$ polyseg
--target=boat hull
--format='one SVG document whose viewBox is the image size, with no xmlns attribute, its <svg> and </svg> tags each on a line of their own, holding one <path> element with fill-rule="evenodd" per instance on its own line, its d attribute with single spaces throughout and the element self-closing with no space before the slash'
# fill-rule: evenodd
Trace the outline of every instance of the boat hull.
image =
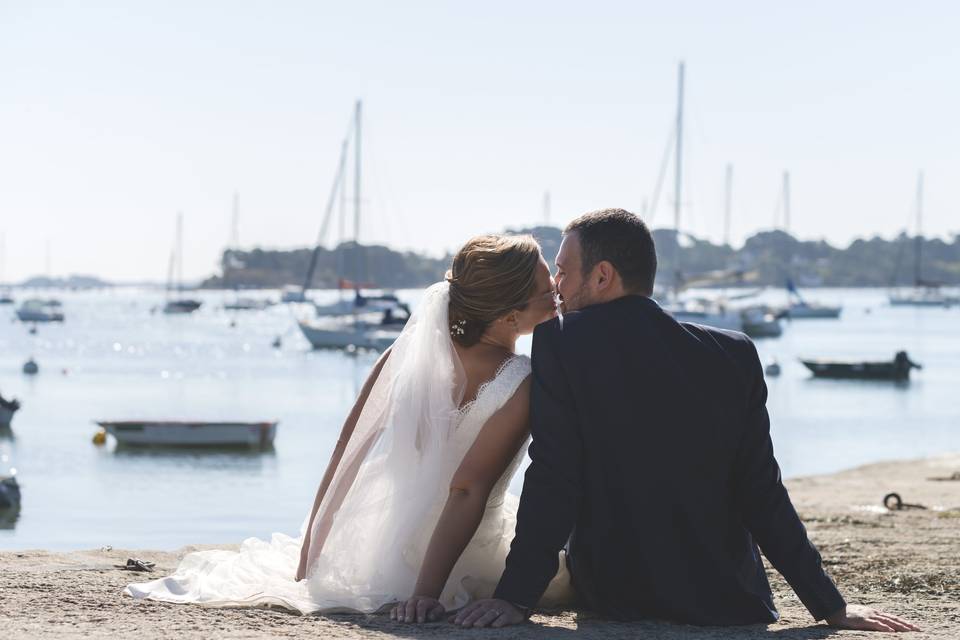
<svg viewBox="0 0 960 640">
<path fill-rule="evenodd" d="M 64 314 L 60 312 L 42 312 L 27 310 L 19 310 L 15 313 L 21 322 L 64 322 Z"/>
<path fill-rule="evenodd" d="M 163 309 L 164 314 L 189 314 L 199 309 L 202 304 L 201 302 L 193 300 L 174 300 L 166 303 Z"/>
<path fill-rule="evenodd" d="M 13 417 L 17 409 L 11 409 L 6 407 L 0 406 L 0 428 L 10 428 Z"/>
<path fill-rule="evenodd" d="M 793 306 L 786 310 L 786 317 L 793 319 L 836 319 L 840 317 L 842 311 L 842 307 L 819 306 Z"/>
<path fill-rule="evenodd" d="M 0 477 L 0 509 L 10 509 L 19 506 L 21 499 L 21 495 L 20 488 L 15 478 L 11 476 Z"/>
<path fill-rule="evenodd" d="M 400 333 L 399 329 L 382 329 L 375 326 L 344 324 L 340 326 L 333 325 L 327 326 L 319 326 L 304 322 L 299 322 L 298 327 L 314 349 L 341 349 L 354 347 L 366 349 L 385 350 L 396 340 Z"/>
<path fill-rule="evenodd" d="M 908 380 L 910 368 L 905 368 L 898 366 L 893 362 L 875 362 L 853 363 L 824 362 L 800 360 L 816 377 L 838 379 L 887 380 Z"/>
<path fill-rule="evenodd" d="M 214 447 L 271 448 L 276 434 L 277 422 L 250 423 L 246 422 L 195 422 L 139 421 L 111 422 L 103 421 L 97 423 L 116 439 L 118 446 L 141 447 Z"/>
</svg>

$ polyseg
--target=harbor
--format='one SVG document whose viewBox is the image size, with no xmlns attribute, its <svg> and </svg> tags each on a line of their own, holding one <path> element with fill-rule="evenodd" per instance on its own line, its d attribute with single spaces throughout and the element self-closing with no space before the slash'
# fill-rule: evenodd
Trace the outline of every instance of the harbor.
<svg viewBox="0 0 960 640">
<path fill-rule="evenodd" d="M 0 549 L 44 548 L 53 550 L 114 547 L 172 549 L 189 544 L 211 544 L 298 531 L 343 421 L 379 351 L 372 349 L 313 349 L 298 327 L 299 314 L 316 315 L 314 304 L 326 309 L 346 298 L 337 290 L 312 290 L 313 304 L 274 305 L 261 310 L 235 312 L 222 308 L 235 298 L 230 291 L 191 291 L 204 304 L 192 315 L 151 314 L 164 297 L 163 290 L 120 288 L 100 291 L 56 291 L 68 320 L 41 326 L 34 335 L 23 322 L 0 321 L 0 391 L 8 402 L 15 397 L 21 405 L 0 435 L 0 464 L 5 472 L 15 468 L 22 495 L 17 517 L 0 522 Z M 783 320 L 783 335 L 756 341 L 762 363 L 778 362 L 780 375 L 767 377 L 772 431 L 776 453 L 786 477 L 826 473 L 884 460 L 934 455 L 957 448 L 954 394 L 960 379 L 960 308 L 891 307 L 884 289 L 817 289 L 811 295 L 824 304 L 844 304 L 843 316 L 834 320 Z M 109 434 L 102 445 L 93 444 L 101 421 L 277 422 L 271 447 L 235 448 L 123 447 Z M 812 356 L 852 361 L 891 359 L 899 349 L 924 366 L 904 382 L 819 379 L 800 360 Z M 756 297 L 761 303 L 776 307 L 787 299 L 783 290 L 770 289 Z M 421 290 L 397 290 L 395 298 L 415 311 Z M 20 366 L 32 355 L 40 369 L 35 375 L 24 375 Z M 280 290 L 250 291 L 252 298 L 279 300 Z M 512 491 L 520 493 L 523 468 L 512 480 Z M 68 532 L 56 525 L 66 516 L 76 523 Z M 717 296 L 716 290 L 693 290 L 696 296 Z M 529 353 L 528 337 L 518 347 Z"/>
</svg>

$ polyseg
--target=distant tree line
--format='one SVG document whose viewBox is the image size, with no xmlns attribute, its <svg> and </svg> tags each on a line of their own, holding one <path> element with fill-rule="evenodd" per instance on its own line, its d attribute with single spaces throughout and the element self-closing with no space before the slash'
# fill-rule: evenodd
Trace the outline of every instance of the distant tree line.
<svg viewBox="0 0 960 640">
<path fill-rule="evenodd" d="M 885 286 L 914 284 L 916 239 L 903 235 L 891 241 L 876 237 L 868 240 L 858 239 L 845 248 L 836 248 L 823 241 L 801 241 L 782 231 L 758 232 L 737 249 L 664 229 L 654 231 L 659 260 L 658 285 L 671 286 L 678 280 L 692 284 L 708 285 L 712 280 L 703 278 L 703 274 L 714 273 L 717 286 L 781 286 L 789 277 L 800 286 Z M 319 248 L 316 267 L 310 288 L 335 288 L 342 279 L 384 288 L 412 288 L 425 286 L 442 279 L 452 257 L 433 258 L 412 252 L 399 252 L 384 246 L 369 246 L 345 243 L 333 249 Z M 272 288 L 304 284 L 312 249 L 278 250 L 253 249 L 248 251 L 226 250 L 221 258 L 221 275 L 213 276 L 202 282 L 205 288 Z M 937 238 L 921 240 L 921 275 L 924 280 L 960 286 L 960 234 L 949 243 Z M 511 233 L 529 233 L 538 239 L 551 265 L 561 242 L 561 229 L 543 226 L 507 231 Z M 716 275 L 726 271 L 726 278 Z"/>
</svg>

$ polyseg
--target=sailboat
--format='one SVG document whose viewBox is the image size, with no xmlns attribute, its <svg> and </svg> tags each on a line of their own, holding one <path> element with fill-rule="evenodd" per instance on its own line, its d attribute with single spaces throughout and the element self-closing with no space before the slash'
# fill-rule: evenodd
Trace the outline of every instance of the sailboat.
<svg viewBox="0 0 960 640">
<path fill-rule="evenodd" d="M 243 268 L 243 262 L 236 257 L 235 253 L 239 247 L 239 195 L 234 192 L 233 203 L 231 239 L 224 255 L 223 274 L 223 282 L 225 289 L 228 285 L 228 274 L 231 269 Z M 241 297 L 239 293 L 239 287 L 235 282 L 233 286 L 235 296 L 233 300 L 222 305 L 226 311 L 257 311 L 266 309 L 274 303 L 268 299 Z"/>
<path fill-rule="evenodd" d="M 678 321 L 691 322 L 718 328 L 740 331 L 744 328 L 739 312 L 728 308 L 721 302 L 704 299 L 693 300 L 680 298 L 682 276 L 679 267 L 680 247 L 680 216 L 682 185 L 682 144 L 683 124 L 684 80 L 685 64 L 681 61 L 678 67 L 678 94 L 674 143 L 674 229 L 676 236 L 676 253 L 674 257 L 676 280 L 671 295 L 662 307 Z"/>
<path fill-rule="evenodd" d="M 203 303 L 197 300 L 180 297 L 170 298 L 173 287 L 174 270 L 176 274 L 176 289 L 178 296 L 182 296 L 183 287 L 182 274 L 182 213 L 178 213 L 176 229 L 176 245 L 174 250 L 171 254 L 168 271 L 167 294 L 167 299 L 163 309 L 164 314 L 189 314 L 200 308 Z"/>
<path fill-rule="evenodd" d="M 960 303 L 960 298 L 947 296 L 942 290 L 940 283 L 924 280 L 922 276 L 922 253 L 923 245 L 922 222 L 922 213 L 924 178 L 923 172 L 919 172 L 918 176 L 916 200 L 917 230 L 914 245 L 914 288 L 905 290 L 895 290 L 890 293 L 889 300 L 892 306 L 948 307 L 954 304 Z"/>
<path fill-rule="evenodd" d="M 361 283 L 351 282 L 341 278 L 340 289 L 353 288 L 354 298 L 324 306 L 314 305 L 316 318 L 309 320 L 298 320 L 298 326 L 313 348 L 346 348 L 353 347 L 383 350 L 390 346 L 399 335 L 410 314 L 410 309 L 393 295 L 368 296 L 361 293 Z M 349 141 L 349 134 L 342 144 L 340 159 L 333 187 L 328 200 L 324 218 L 318 240 L 311 258 L 305 280 L 298 297 L 301 302 L 306 300 L 306 292 L 311 284 L 322 244 L 330 224 L 337 194 L 343 201 Z M 351 124 L 354 136 L 354 244 L 359 251 L 361 164 L 361 130 L 362 102 L 358 100 L 355 106 L 354 117 Z"/>
</svg>

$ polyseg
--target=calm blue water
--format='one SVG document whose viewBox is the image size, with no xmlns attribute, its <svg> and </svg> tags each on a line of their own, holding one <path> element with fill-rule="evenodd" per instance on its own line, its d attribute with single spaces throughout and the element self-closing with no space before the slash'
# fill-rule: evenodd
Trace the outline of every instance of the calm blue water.
<svg viewBox="0 0 960 640">
<path fill-rule="evenodd" d="M 7 320 L 14 309 L 0 306 L 0 391 L 23 401 L 10 435 L 0 435 L 0 472 L 15 466 L 23 493 L 22 509 L 14 521 L 0 519 L 0 549 L 123 547 L 172 549 L 189 543 L 226 543 L 279 531 L 295 533 L 303 521 L 345 415 L 377 354 L 310 351 L 295 325 L 291 308 L 280 306 L 261 312 L 226 312 L 220 307 L 230 294 L 205 292 L 203 309 L 189 318 L 150 313 L 163 294 L 146 290 L 122 289 L 102 292 L 61 292 L 67 323 L 40 327 L 37 335 L 29 335 L 25 326 Z M 757 343 L 762 357 L 782 362 L 783 375 L 768 381 L 774 442 L 785 476 L 829 472 L 883 459 L 906 458 L 960 450 L 960 310 L 889 308 L 883 291 L 827 290 L 810 294 L 822 302 L 841 301 L 846 307 L 841 321 L 797 321 L 787 326 L 783 337 Z M 274 452 L 268 453 L 135 453 L 93 446 L 94 419 L 142 418 L 280 420 Z M 902 347 L 925 366 L 907 387 L 881 383 L 812 380 L 796 358 L 803 355 L 886 358 Z M 20 374 L 21 364 L 32 354 L 41 366 L 40 374 L 31 378 Z M 412 290 L 399 295 L 414 304 L 420 293 Z M 284 336 L 281 350 L 270 347 L 276 335 Z M 511 488 L 519 493 L 522 477 L 517 475 Z M 782 295 L 770 292 L 769 300 L 782 303 Z"/>
</svg>

